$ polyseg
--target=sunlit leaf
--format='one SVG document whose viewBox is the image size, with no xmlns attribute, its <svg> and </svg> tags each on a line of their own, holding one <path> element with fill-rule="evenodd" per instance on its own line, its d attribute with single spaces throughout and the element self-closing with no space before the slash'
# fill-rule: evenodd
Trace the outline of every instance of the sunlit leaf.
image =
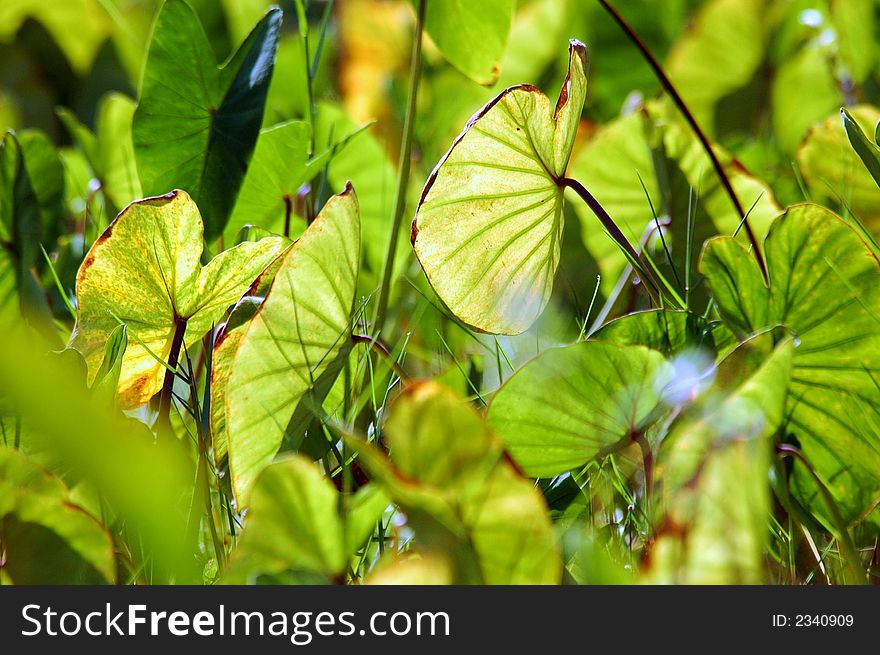
<svg viewBox="0 0 880 655">
<path fill-rule="evenodd" d="M 501 59 L 504 53 L 514 11 L 515 0 L 486 0 L 479 2 L 470 2 L 459 0 L 434 0 L 426 5 L 425 29 L 447 60 L 463 73 L 479 84 L 492 86 L 499 77 Z"/>
<path fill-rule="evenodd" d="M 792 331 L 797 340 L 785 431 L 794 437 L 839 506 L 842 515 L 851 522 L 880 498 L 880 435 L 873 431 L 869 417 L 876 412 L 877 385 L 880 374 L 880 305 L 880 272 L 874 251 L 839 217 L 818 205 L 804 204 L 792 207 L 772 226 L 765 245 L 770 284 L 767 290 L 753 261 L 742 247 L 721 236 L 708 242 L 701 263 L 721 315 L 741 338 L 761 328 L 782 325 Z M 825 513 L 815 487 L 798 463 L 795 468 L 795 489 L 803 502 Z"/>
<path fill-rule="evenodd" d="M 880 186 L 880 148 L 866 136 L 865 132 L 856 117 L 846 109 L 841 109 L 841 117 L 844 130 L 851 146 L 877 185 Z M 874 128 L 867 130 L 868 135 L 872 133 L 880 123 L 880 115 L 874 115 Z M 862 125 L 866 117 L 862 116 Z M 877 114 L 873 110 L 871 114 Z"/>
<path fill-rule="evenodd" d="M 350 347 L 351 319 L 357 281 L 360 247 L 360 226 L 357 197 L 349 184 L 344 192 L 331 198 L 311 225 L 285 255 L 266 298 L 247 327 L 235 355 L 225 394 L 226 421 L 232 487 L 239 504 L 245 504 L 254 479 L 279 450 L 299 402 L 337 358 Z"/>
<path fill-rule="evenodd" d="M 281 25 L 281 11 L 276 8 L 270 10 L 221 69 L 216 66 L 213 52 L 195 12 L 182 0 L 167 0 L 155 23 L 133 123 L 133 139 L 138 171 L 144 194 L 157 195 L 173 188 L 181 188 L 189 193 L 199 205 L 204 215 L 207 239 L 211 240 L 221 234 L 231 211 L 259 133 Z"/>
<path fill-rule="evenodd" d="M 756 584 L 764 581 L 762 565 L 767 546 L 767 517 L 770 512 L 768 480 L 773 435 L 784 420 L 786 394 L 791 369 L 793 345 L 790 339 L 783 342 L 759 368 L 734 384 L 713 386 L 675 422 L 660 448 L 657 471 L 660 486 L 658 527 L 655 541 L 651 546 L 643 581 L 656 584 Z M 723 362 L 717 378 L 725 379 L 727 362 Z"/>
<path fill-rule="evenodd" d="M 120 406 L 130 408 L 145 403 L 161 388 L 164 370 L 157 357 L 167 362 L 176 328 L 185 323 L 185 344 L 191 345 L 203 337 L 238 299 L 262 270 L 282 249 L 282 239 L 274 238 L 241 244 L 220 254 L 204 267 L 201 263 L 203 244 L 203 225 L 197 206 L 186 193 L 178 190 L 163 196 L 137 201 L 125 208 L 90 249 L 77 275 L 78 318 L 69 345 L 82 353 L 88 365 L 90 382 L 94 379 L 102 360 L 106 341 L 120 321 L 128 325 L 130 342 L 125 353 L 118 389 Z"/>
<path fill-rule="evenodd" d="M 525 331 L 541 313 L 548 301 L 559 259 L 559 244 L 562 232 L 563 187 L 558 182 L 565 174 L 586 92 L 586 47 L 574 40 L 570 46 L 569 72 L 554 110 L 548 98 L 530 84 L 508 88 L 475 114 L 427 180 L 412 228 L 412 243 L 427 277 L 440 298 L 458 318 L 470 326 L 490 333 L 515 334 Z"/>
<path fill-rule="evenodd" d="M 409 387 L 393 406 L 385 430 L 391 462 L 369 444 L 356 440 L 349 441 L 360 453 L 359 457 L 373 477 L 404 510 L 417 535 L 417 550 L 449 557 L 454 564 L 456 583 L 511 584 L 547 584 L 558 582 L 561 574 L 561 561 L 544 499 L 532 482 L 522 477 L 505 457 L 500 441 L 489 431 L 473 408 L 436 383 L 429 382 Z"/>
<path fill-rule="evenodd" d="M 657 310 L 634 312 L 610 321 L 592 335 L 593 339 L 611 342 L 622 345 L 641 345 L 661 352 L 667 356 L 678 353 L 689 348 L 703 348 L 711 351 L 716 347 L 714 333 L 717 328 L 698 315 L 683 311 Z"/>
<path fill-rule="evenodd" d="M 526 474 L 536 477 L 551 477 L 603 456 L 630 443 L 632 436 L 641 432 L 656 418 L 663 388 L 670 380 L 672 371 L 660 353 L 641 347 L 627 347 L 601 342 L 582 342 L 567 347 L 548 350 L 527 364 L 509 379 L 494 396 L 488 410 L 487 421 L 501 436 L 513 459 Z"/>
<path fill-rule="evenodd" d="M 340 515 L 341 498 L 331 481 L 324 476 L 314 463 L 299 455 L 292 455 L 268 466 L 259 477 L 253 491 L 246 526 L 224 581 L 233 584 L 259 581 L 260 576 L 288 575 L 288 581 L 328 583 L 342 579 L 349 559 L 368 537 L 389 501 L 372 485 L 363 488 L 349 499 L 351 514 Z M 368 530 L 349 530 L 351 523 L 368 526 Z"/>
</svg>

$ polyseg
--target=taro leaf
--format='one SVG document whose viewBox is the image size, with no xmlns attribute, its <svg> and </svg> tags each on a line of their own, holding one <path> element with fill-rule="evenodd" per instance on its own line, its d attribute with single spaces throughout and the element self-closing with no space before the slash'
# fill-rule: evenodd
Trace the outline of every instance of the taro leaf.
<svg viewBox="0 0 880 655">
<path fill-rule="evenodd" d="M 722 236 L 707 242 L 700 264 L 722 316 L 741 338 L 758 329 L 781 325 L 792 331 L 799 343 L 795 353 L 785 430 L 796 439 L 821 480 L 827 486 L 847 522 L 857 518 L 880 498 L 880 435 L 871 429 L 878 391 L 875 381 L 880 380 L 880 334 L 877 329 L 880 318 L 880 271 L 875 253 L 846 222 L 828 210 L 809 203 L 793 206 L 774 223 L 764 244 L 771 286 L 768 292 L 754 263 L 743 247 Z M 799 463 L 795 465 L 794 487 L 798 498 L 821 514 L 825 511 L 815 487 Z"/>
<path fill-rule="evenodd" d="M 296 238 L 307 227 L 304 218 L 294 213 L 297 193 L 303 184 L 313 178 L 330 157 L 331 151 L 327 150 L 317 157 L 310 159 L 310 129 L 309 124 L 301 121 L 289 121 L 261 131 L 255 150 L 232 214 L 224 232 L 226 243 L 232 243 L 237 233 L 247 224 L 255 224 L 278 234 L 284 233 L 286 217 L 290 221 L 289 237 Z"/>
<path fill-rule="evenodd" d="M 713 133 L 716 104 L 725 97 L 748 84 L 757 71 L 764 58 L 766 41 L 767 6 L 764 0 L 715 0 L 706 4 L 697 16 L 692 27 L 680 38 L 670 54 L 667 67 L 672 80 L 702 127 Z"/>
<path fill-rule="evenodd" d="M 143 196 L 137 172 L 132 137 L 132 124 L 136 103 L 128 97 L 119 93 L 110 93 L 103 97 L 99 106 L 96 124 L 96 135 L 81 124 L 72 112 L 62 108 L 58 110 L 58 114 L 100 181 L 102 190 L 117 211 L 133 200 Z"/>
<path fill-rule="evenodd" d="M 282 12 L 277 7 L 270 10 L 226 63 L 217 69 L 213 52 L 195 12 L 182 0 L 168 0 L 161 10 L 155 24 L 143 76 L 139 101 L 133 120 L 133 140 L 138 172 L 144 193 L 154 195 L 176 187 L 185 189 L 199 205 L 205 218 L 206 238 L 211 241 L 222 233 L 231 211 L 259 133 L 281 25 Z"/>
<path fill-rule="evenodd" d="M 434 555 L 419 554 L 408 556 L 404 554 L 391 557 L 379 563 L 378 567 L 367 578 L 363 583 L 370 585 L 453 585 L 454 574 L 453 567 L 448 558 L 441 555 Z"/>
<path fill-rule="evenodd" d="M 764 582 L 762 572 L 767 540 L 767 517 L 770 512 L 768 484 L 773 436 L 784 420 L 786 394 L 792 365 L 793 343 L 788 338 L 745 376 L 733 372 L 737 383 L 713 386 L 675 421 L 660 449 L 657 469 L 660 515 L 655 540 L 650 550 L 643 581 L 656 584 L 754 584 Z M 741 368 L 743 363 L 736 352 L 719 366 L 718 380 L 731 377 L 725 368 Z M 771 335 L 763 334 L 756 339 L 771 342 Z M 743 359 L 754 360 L 754 354 L 748 352 Z M 752 344 L 746 343 L 739 349 L 748 349 Z"/>
<path fill-rule="evenodd" d="M 68 490 L 60 480 L 34 463 L 21 452 L 0 446 L 0 540 L 4 547 L 4 561 L 0 571 L 0 584 L 94 584 L 115 582 L 116 570 L 112 540 L 100 523 L 70 500 Z"/>
<path fill-rule="evenodd" d="M 662 352 L 666 356 L 674 355 L 690 348 L 701 348 L 711 351 L 716 351 L 713 327 L 708 321 L 697 315 L 689 312 L 654 309 L 630 313 L 611 321 L 594 333 L 591 338 L 600 341 L 606 341 L 625 346 L 640 345 Z"/>
<path fill-rule="evenodd" d="M 569 71 L 554 110 L 548 98 L 530 84 L 509 87 L 475 114 L 432 173 L 425 186 L 412 227 L 412 244 L 428 279 L 441 300 L 460 320 L 476 329 L 492 333 L 517 334 L 524 331 L 537 319 L 548 301 L 558 263 L 562 231 L 563 188 L 558 182 L 565 174 L 586 92 L 586 47 L 572 39 L 569 50 Z"/>
<path fill-rule="evenodd" d="M 161 388 L 165 368 L 155 357 L 167 361 L 177 325 L 185 323 L 185 344 L 192 345 L 214 326 L 283 247 L 282 238 L 275 237 L 241 244 L 220 254 L 204 267 L 200 263 L 203 247 L 203 225 L 197 206 L 185 192 L 177 190 L 165 195 L 133 202 L 121 212 L 90 249 L 77 275 L 78 317 L 69 345 L 81 352 L 89 368 L 89 384 L 94 380 L 103 358 L 105 343 L 120 321 L 128 325 L 130 343 L 125 353 L 118 389 L 119 403 L 122 408 L 132 408 L 145 403 Z"/>
<path fill-rule="evenodd" d="M 266 467 L 254 486 L 245 528 L 223 581 L 229 584 L 253 583 L 266 576 L 276 577 L 283 575 L 288 582 L 319 582 L 325 584 L 343 579 L 350 558 L 370 535 L 389 502 L 376 485 L 367 485 L 349 498 L 344 499 L 313 462 L 299 455 L 290 455 Z M 343 499 L 348 501 L 341 516 L 340 509 Z"/>
<path fill-rule="evenodd" d="M 466 0 L 434 0 L 427 3 L 425 19 L 425 29 L 447 60 L 460 71 L 477 83 L 488 86 L 492 85 L 499 79 L 501 59 L 504 53 L 516 3 L 512 0 L 484 0 L 480 2 L 470 2 Z"/>
<path fill-rule="evenodd" d="M 831 207 L 839 206 L 859 216 L 873 232 L 880 228 L 880 191 L 870 172 L 871 161 L 878 171 L 877 147 L 866 140 L 860 141 L 857 136 L 863 131 L 872 134 L 880 119 L 880 110 L 868 105 L 859 105 L 832 115 L 819 125 L 812 128 L 796 154 L 799 168 L 813 200 Z"/>
<path fill-rule="evenodd" d="M 454 564 L 456 584 L 550 584 L 560 582 L 561 560 L 544 498 L 532 481 L 522 477 L 504 454 L 501 443 L 483 423 L 475 410 L 435 381 L 410 386 L 393 405 L 385 430 L 391 461 L 370 444 L 352 438 L 349 443 L 359 451 L 359 458 L 373 478 L 406 513 L 416 534 L 416 548 L 431 555 L 447 556 Z"/>
<path fill-rule="evenodd" d="M 658 416 L 662 390 L 671 379 L 671 369 L 660 353 L 643 347 L 588 341 L 546 351 L 524 366 L 506 381 L 493 397 L 487 413 L 487 423 L 498 432 L 514 460 L 526 474 L 535 477 L 552 477 L 601 457 L 629 443 L 633 435 L 642 431 Z"/>
<path fill-rule="evenodd" d="M 264 301 L 242 335 L 233 361 L 225 395 L 229 461 L 232 488 L 239 506 L 244 506 L 256 476 L 273 458 L 287 435 L 289 425 L 299 401 L 311 390 L 322 373 L 350 348 L 351 318 L 356 290 L 360 248 L 360 228 L 357 199 L 350 183 L 343 192 L 331 198 L 303 235 L 287 252 Z"/>
</svg>

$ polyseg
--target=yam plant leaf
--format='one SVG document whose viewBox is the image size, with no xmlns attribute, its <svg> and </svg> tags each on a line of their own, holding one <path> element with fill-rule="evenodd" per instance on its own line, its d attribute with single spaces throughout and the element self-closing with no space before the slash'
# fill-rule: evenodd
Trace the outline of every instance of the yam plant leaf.
<svg viewBox="0 0 880 655">
<path fill-rule="evenodd" d="M 840 111 L 841 118 L 845 132 L 853 149 L 873 179 L 875 184 L 880 186 L 880 148 L 866 136 L 857 118 L 862 118 L 861 124 L 869 123 L 873 118 L 873 127 L 866 125 L 869 134 L 874 134 L 877 126 L 880 125 L 880 113 L 874 109 L 865 107 L 861 116 L 855 115 L 855 107 L 852 113 L 843 107 Z"/>
<path fill-rule="evenodd" d="M 724 236 L 712 239 L 705 246 L 700 265 L 722 316 L 741 339 L 757 330 L 778 325 L 787 327 L 797 338 L 785 429 L 797 442 L 838 505 L 844 519 L 852 522 L 880 498 L 880 434 L 872 427 L 880 377 L 880 304 L 880 265 L 871 247 L 842 219 L 825 208 L 807 203 L 793 206 L 774 223 L 764 244 L 771 287 L 765 287 L 760 273 L 745 249 Z M 821 514 L 825 511 L 812 482 L 798 462 L 795 466 L 794 486 L 799 499 Z"/>
<path fill-rule="evenodd" d="M 406 513 L 417 535 L 417 548 L 429 553 L 448 556 L 454 563 L 456 584 L 558 584 L 561 574 L 561 559 L 544 498 L 532 481 L 522 477 L 504 454 L 501 442 L 487 427 L 473 408 L 436 382 L 412 384 L 392 406 L 385 430 L 391 461 L 371 444 L 355 439 L 349 441 L 359 452 L 359 458 L 373 478 Z"/>
<path fill-rule="evenodd" d="M 880 119 L 880 110 L 870 105 L 860 105 L 834 113 L 821 123 L 812 128 L 797 152 L 797 162 L 804 181 L 808 187 L 812 199 L 830 207 L 840 207 L 860 217 L 871 230 L 876 232 L 880 224 L 880 191 L 871 171 L 880 172 L 879 149 L 864 137 L 864 132 L 872 134 Z"/>
<path fill-rule="evenodd" d="M 209 42 L 195 12 L 182 0 L 167 0 L 156 20 L 144 70 L 139 99 L 133 122 L 133 140 L 138 173 L 145 195 L 157 195 L 171 188 L 182 188 L 194 198 L 204 214 L 206 238 L 211 241 L 222 233 L 231 212 L 259 133 L 281 25 L 282 13 L 279 8 L 271 8 L 227 62 L 218 68 Z"/>
<path fill-rule="evenodd" d="M 487 86 L 493 85 L 499 78 L 501 60 L 504 54 L 516 4 L 513 0 L 485 0 L 481 2 L 469 2 L 465 0 L 436 0 L 426 4 L 425 29 L 447 60 L 460 71 L 475 82 Z"/>
<path fill-rule="evenodd" d="M 360 227 L 357 198 L 350 183 L 343 192 L 331 198 L 301 237 L 286 253 L 267 295 L 240 339 L 225 392 L 226 424 L 232 488 L 240 507 L 246 504 L 249 491 L 257 475 L 274 457 L 284 440 L 298 404 L 335 360 L 350 349 L 351 317 L 355 299 L 360 253 Z"/>
<path fill-rule="evenodd" d="M 0 582 L 7 584 L 88 584 L 114 583 L 116 579 L 116 566 L 112 539 L 99 522 L 71 501 L 67 488 L 60 480 L 34 463 L 20 451 L 0 446 L 0 539 L 4 546 L 4 563 L 0 570 Z"/>
<path fill-rule="evenodd" d="M 287 575 L 289 581 L 330 583 L 343 577 L 350 558 L 369 536 L 389 501 L 374 485 L 366 485 L 351 497 L 342 499 L 333 484 L 311 460 L 299 455 L 290 455 L 266 467 L 254 486 L 245 528 L 223 581 L 229 584 L 254 583 L 261 576 Z M 340 515 L 343 500 L 347 501 L 344 512 Z"/>
<path fill-rule="evenodd" d="M 537 319 L 548 301 L 558 263 L 563 223 L 563 188 L 558 181 L 565 175 L 584 101 L 586 86 L 586 47 L 573 39 L 569 48 L 569 70 L 554 110 L 548 98 L 531 84 L 508 87 L 473 116 L 431 174 L 423 190 L 412 228 L 412 244 L 428 279 L 441 301 L 463 322 L 476 329 L 491 333 L 516 334 L 523 332 Z"/>
<path fill-rule="evenodd" d="M 218 255 L 205 266 L 201 264 L 203 245 L 203 225 L 197 206 L 186 192 L 177 190 L 165 195 L 133 202 L 122 211 L 91 247 L 77 274 L 76 291 L 79 307 L 77 319 L 69 345 L 84 355 L 91 385 L 103 360 L 105 343 L 120 321 L 128 326 L 129 343 L 125 353 L 118 385 L 118 398 L 121 408 L 132 408 L 145 403 L 161 388 L 165 368 L 157 358 L 167 362 L 177 326 L 185 325 L 184 343 L 189 346 L 202 338 L 240 297 L 258 275 L 281 251 L 284 242 L 278 237 L 243 243 Z"/>
<path fill-rule="evenodd" d="M 662 390 L 671 379 L 672 369 L 660 353 L 643 347 L 588 341 L 546 351 L 525 365 L 506 381 L 492 398 L 487 414 L 487 422 L 501 437 L 515 462 L 528 475 L 534 477 L 552 477 L 601 457 L 630 442 L 631 436 L 641 431 L 656 418 Z"/>
<path fill-rule="evenodd" d="M 791 339 L 785 339 L 768 358 L 745 376 L 724 371 L 739 357 L 737 351 L 720 365 L 717 378 L 726 382 L 712 386 L 675 421 L 660 448 L 656 472 L 659 490 L 658 529 L 648 557 L 649 566 L 643 572 L 645 581 L 654 584 L 759 584 L 764 582 L 763 563 L 767 546 L 767 517 L 771 511 L 767 481 L 771 460 L 772 438 L 784 420 L 785 404 L 794 348 Z M 755 339 L 770 342 L 772 336 L 765 333 Z M 746 362 L 734 362 L 733 367 L 740 368 Z M 747 342 L 740 349 L 751 348 Z"/>
</svg>

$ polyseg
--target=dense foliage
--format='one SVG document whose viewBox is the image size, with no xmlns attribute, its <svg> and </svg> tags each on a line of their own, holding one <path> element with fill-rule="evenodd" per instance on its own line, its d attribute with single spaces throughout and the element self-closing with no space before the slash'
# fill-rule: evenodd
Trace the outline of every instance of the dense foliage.
<svg viewBox="0 0 880 655">
<path fill-rule="evenodd" d="M 618 4 L 565 0 L 289 0 L 276 7 L 266 0 L 2 0 L 0 12 L 0 213 L 0 583 L 685 583 L 860 584 L 880 577 L 880 111 L 879 5 L 873 0 L 640 0 Z"/>
</svg>

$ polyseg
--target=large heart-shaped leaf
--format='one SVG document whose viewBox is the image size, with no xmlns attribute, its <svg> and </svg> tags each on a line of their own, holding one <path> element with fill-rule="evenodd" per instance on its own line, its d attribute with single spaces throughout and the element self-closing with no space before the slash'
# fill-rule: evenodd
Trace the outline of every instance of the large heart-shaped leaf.
<svg viewBox="0 0 880 655">
<path fill-rule="evenodd" d="M 504 454 L 500 440 L 484 425 L 476 411 L 437 383 L 427 382 L 411 386 L 393 405 L 385 430 L 391 461 L 370 444 L 352 438 L 351 443 L 359 452 L 359 457 L 373 477 L 405 511 L 416 534 L 413 548 L 428 553 L 439 552 L 454 561 L 456 583 L 509 584 L 549 584 L 558 582 L 561 574 L 561 560 L 544 498 L 531 481 L 522 477 Z"/>
<path fill-rule="evenodd" d="M 206 267 L 201 265 L 203 245 L 203 224 L 196 204 L 185 192 L 178 190 L 163 196 L 136 201 L 124 209 L 91 247 L 77 275 L 78 317 L 69 345 L 79 351 L 87 362 L 91 384 L 102 362 L 105 342 L 120 321 L 128 325 L 130 341 L 124 357 L 118 388 L 120 406 L 128 409 L 145 403 L 161 388 L 164 368 L 157 358 L 168 361 L 176 330 L 185 329 L 184 343 L 192 345 L 214 326 L 283 247 L 282 239 L 277 237 L 243 243 L 218 255 Z"/>
<path fill-rule="evenodd" d="M 195 12 L 182 0 L 168 0 L 161 10 L 154 26 L 133 123 L 133 139 L 139 177 L 145 194 L 157 195 L 171 188 L 183 188 L 194 198 L 203 212 L 208 241 L 221 234 L 231 211 L 259 133 L 281 25 L 282 13 L 278 8 L 270 9 L 232 56 L 220 69 L 216 66 L 214 54 Z"/>
<path fill-rule="evenodd" d="M 492 399 L 487 415 L 487 421 L 503 439 L 512 457 L 527 475 L 538 477 L 548 477 L 560 474 L 630 443 L 632 436 L 642 432 L 651 420 L 655 419 L 662 391 L 671 378 L 671 368 L 660 353 L 642 347 L 596 342 L 582 342 L 570 346 L 546 351 L 527 364 L 504 383 Z"/>
<path fill-rule="evenodd" d="M 244 504 L 255 478 L 278 451 L 299 402 L 334 361 L 350 347 L 351 319 L 356 290 L 360 251 L 360 227 L 357 198 L 349 184 L 343 192 L 331 198 L 303 235 L 287 252 L 264 301 L 240 338 L 225 393 L 226 423 L 232 488 L 239 503 Z"/>
<path fill-rule="evenodd" d="M 350 558 L 369 536 L 389 501 L 375 485 L 364 486 L 350 498 L 341 498 L 331 481 L 324 476 L 314 463 L 299 455 L 292 455 L 270 465 L 261 473 L 254 488 L 247 516 L 247 524 L 223 582 L 232 584 L 258 581 L 260 576 L 272 576 L 288 583 L 317 582 L 325 584 L 342 579 Z M 347 506 L 340 512 L 343 499 Z"/>
<path fill-rule="evenodd" d="M 792 207 L 774 223 L 764 244 L 771 287 L 767 288 L 753 259 L 743 247 L 722 236 L 707 242 L 700 264 L 721 314 L 732 329 L 742 337 L 768 326 L 783 325 L 793 332 L 800 343 L 795 351 L 791 390 L 788 402 L 786 431 L 795 437 L 823 483 L 828 487 L 846 520 L 854 520 L 880 499 L 880 437 L 871 427 L 880 379 L 880 267 L 875 253 L 848 224 L 827 209 L 809 203 Z M 798 463 L 795 467 L 795 488 L 803 502 L 825 512 L 812 482 Z"/>
<path fill-rule="evenodd" d="M 484 0 L 480 2 L 470 2 L 458 0 L 435 0 L 426 4 L 425 29 L 450 63 L 477 83 L 492 86 L 500 75 L 500 63 L 505 49 L 514 11 L 515 0 Z"/>
<path fill-rule="evenodd" d="M 569 49 L 569 70 L 554 110 L 546 96 L 530 84 L 509 87 L 475 114 L 433 171 L 424 188 L 412 229 L 412 243 L 427 277 L 439 297 L 460 320 L 477 329 L 492 333 L 515 334 L 525 331 L 541 313 L 549 298 L 558 262 L 563 218 L 563 187 L 559 182 L 565 175 L 586 93 L 586 47 L 573 39 Z"/>
<path fill-rule="evenodd" d="M 72 502 L 67 489 L 59 479 L 40 468 L 19 451 L 0 446 L 0 539 L 4 551 L 3 564 L 0 568 L 0 584 L 95 584 L 115 581 L 116 573 L 113 543 L 110 536 L 94 518 Z"/>
<path fill-rule="evenodd" d="M 655 584 L 756 584 L 764 581 L 762 566 L 766 550 L 767 520 L 770 510 L 768 482 L 772 437 L 783 421 L 793 350 L 792 340 L 785 340 L 755 369 L 749 365 L 757 353 L 741 353 L 737 351 L 720 365 L 716 383 L 678 418 L 663 441 L 658 455 L 659 519 L 643 580 Z M 772 341 L 769 333 L 757 337 L 756 350 L 764 355 L 764 342 Z M 738 350 L 752 350 L 752 344 L 746 343 Z M 729 370 L 747 368 L 746 375 Z"/>
</svg>

